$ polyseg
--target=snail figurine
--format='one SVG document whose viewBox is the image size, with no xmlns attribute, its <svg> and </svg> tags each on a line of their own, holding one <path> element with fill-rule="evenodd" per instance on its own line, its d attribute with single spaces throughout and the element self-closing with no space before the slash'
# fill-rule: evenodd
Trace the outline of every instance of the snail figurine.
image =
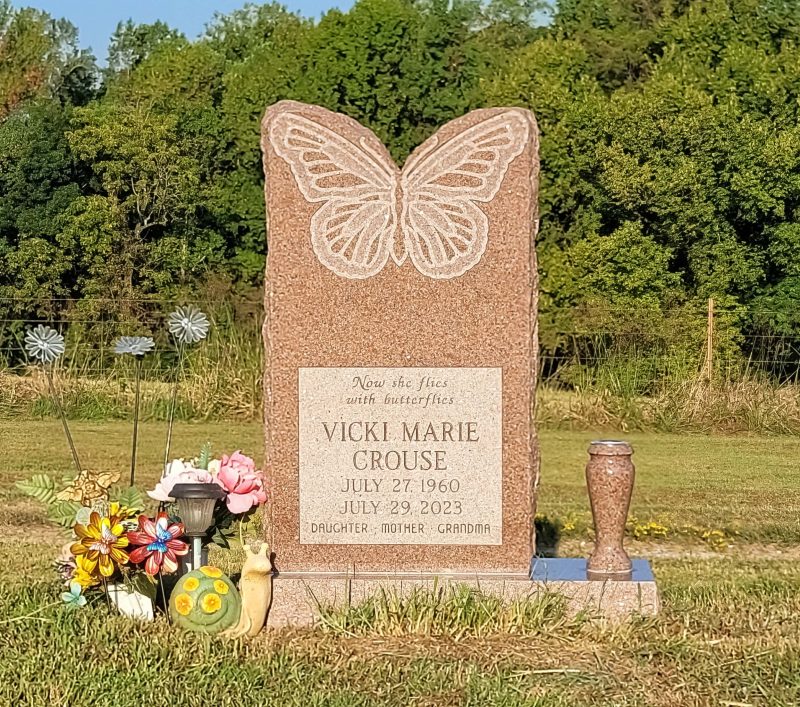
<svg viewBox="0 0 800 707">
<path fill-rule="evenodd" d="M 272 565 L 268 555 L 268 545 L 264 542 L 257 552 L 253 552 L 248 545 L 244 546 L 246 557 L 242 570 L 239 589 L 242 599 L 239 620 L 235 627 L 227 630 L 224 634 L 232 637 L 251 636 L 257 635 L 265 625 L 272 594 Z"/>
<path fill-rule="evenodd" d="M 262 544 L 258 552 L 254 552 L 245 544 L 246 558 L 241 572 L 240 589 L 218 568 L 211 566 L 204 566 L 185 575 L 179 580 L 170 597 L 170 617 L 175 624 L 191 631 L 206 633 L 221 633 L 229 637 L 256 636 L 265 625 L 272 594 L 272 566 L 268 554 L 268 545 Z"/>
</svg>

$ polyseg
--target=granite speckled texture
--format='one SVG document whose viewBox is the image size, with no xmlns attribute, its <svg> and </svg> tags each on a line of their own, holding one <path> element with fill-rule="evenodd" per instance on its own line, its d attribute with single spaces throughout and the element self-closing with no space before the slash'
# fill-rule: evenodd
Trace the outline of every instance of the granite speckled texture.
<svg viewBox="0 0 800 707">
<path fill-rule="evenodd" d="M 285 151 L 289 123 L 321 125 L 346 142 L 345 150 L 359 149 L 381 165 L 391 161 L 386 150 L 373 133 L 346 116 L 294 102 L 280 102 L 268 110 L 263 121 L 262 144 L 265 168 L 268 235 L 264 336 L 266 350 L 265 393 L 266 464 L 271 490 L 266 529 L 278 572 L 449 571 L 526 573 L 532 556 L 536 482 L 538 478 L 538 446 L 532 421 L 537 363 L 537 276 L 534 238 L 537 225 L 538 134 L 533 114 L 517 109 L 479 110 L 450 122 L 413 154 L 411 159 L 454 141 L 480 123 L 508 114 L 519 146 L 494 197 L 476 206 L 488 221 L 488 236 L 481 257 L 461 274 L 436 274 L 420 250 L 416 254 L 396 236 L 391 257 L 381 266 L 376 252 L 363 253 L 363 266 L 339 266 L 335 256 L 312 244 L 312 220 L 318 238 L 326 207 L 311 188 L 301 191 L 299 177 L 275 147 Z M 322 367 L 353 367 L 502 368 L 502 543 L 496 546 L 458 545 L 363 545 L 301 544 L 299 531 L 298 406 L 298 369 Z M 399 224 L 404 194 L 391 194 Z M 444 187 L 457 187 L 462 177 L 449 175 L 439 183 Z M 285 581 L 276 580 L 275 605 L 280 604 Z M 466 207 L 460 221 L 484 218 Z M 399 179 L 397 167 L 386 179 Z"/>
<path fill-rule="evenodd" d="M 590 457 L 586 467 L 586 476 L 595 530 L 595 548 L 588 562 L 588 573 L 598 578 L 611 577 L 627 578 L 631 574 L 632 563 L 623 546 L 625 529 L 635 476 L 635 469 L 631 459 L 634 450 L 625 442 L 613 440 L 593 441 L 588 450 Z"/>
</svg>

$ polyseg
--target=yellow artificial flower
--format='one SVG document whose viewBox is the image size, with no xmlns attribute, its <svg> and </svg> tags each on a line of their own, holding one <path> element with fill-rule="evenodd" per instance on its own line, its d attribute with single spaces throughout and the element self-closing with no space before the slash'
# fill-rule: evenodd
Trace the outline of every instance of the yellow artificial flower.
<svg viewBox="0 0 800 707">
<path fill-rule="evenodd" d="M 76 566 L 71 580 L 78 583 L 84 588 L 88 588 L 97 585 L 100 581 L 96 574 L 96 565 L 93 572 L 91 564 L 85 555 L 79 555 L 74 558 Z"/>
<path fill-rule="evenodd" d="M 128 554 L 122 549 L 128 546 L 129 542 L 123 526 L 118 517 L 113 515 L 109 517 L 101 516 L 96 512 L 91 512 L 89 526 L 76 524 L 73 529 L 79 540 L 71 546 L 70 550 L 77 557 L 82 556 L 86 557 L 85 566 L 90 573 L 95 573 L 95 568 L 99 568 L 100 575 L 104 577 L 111 577 L 118 566 L 128 562 Z"/>
<path fill-rule="evenodd" d="M 193 601 L 189 595 L 184 593 L 181 593 L 176 597 L 175 604 L 176 609 L 180 614 L 184 616 L 188 615 L 191 610 L 193 606 Z"/>
<path fill-rule="evenodd" d="M 201 606 L 203 611 L 208 614 L 218 612 L 222 604 L 221 597 L 217 594 L 211 593 L 206 595 L 205 595 L 201 601 Z"/>
<path fill-rule="evenodd" d="M 126 507 L 117 502 L 112 502 L 109 506 L 109 516 L 116 516 L 120 522 L 130 520 L 136 517 L 139 511 L 137 509 L 133 509 Z"/>
<path fill-rule="evenodd" d="M 228 585 L 224 581 L 220 580 L 214 580 L 214 587 L 217 593 L 223 595 L 227 594 L 229 590 Z"/>
<path fill-rule="evenodd" d="M 216 567 L 210 566 L 203 566 L 199 568 L 202 573 L 209 577 L 214 578 L 218 578 L 222 576 L 222 571 Z"/>
<path fill-rule="evenodd" d="M 192 591 L 198 588 L 199 584 L 199 580 L 195 577 L 189 577 L 184 580 L 183 586 L 184 591 Z"/>
</svg>

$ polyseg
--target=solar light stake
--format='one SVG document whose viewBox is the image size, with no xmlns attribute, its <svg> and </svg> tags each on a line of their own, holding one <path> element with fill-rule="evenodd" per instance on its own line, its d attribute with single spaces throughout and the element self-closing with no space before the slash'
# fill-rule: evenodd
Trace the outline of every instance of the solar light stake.
<svg viewBox="0 0 800 707">
<path fill-rule="evenodd" d="M 192 569 L 198 569 L 202 564 L 202 540 L 213 523 L 213 515 L 217 501 L 224 500 L 227 492 L 215 483 L 188 483 L 186 484 L 176 484 L 170 493 L 178 502 L 179 513 L 187 535 L 192 538 Z"/>
</svg>

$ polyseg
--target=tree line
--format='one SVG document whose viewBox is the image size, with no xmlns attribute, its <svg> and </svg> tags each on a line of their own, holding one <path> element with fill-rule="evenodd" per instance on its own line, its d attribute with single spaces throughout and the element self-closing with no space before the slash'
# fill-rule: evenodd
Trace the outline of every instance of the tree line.
<svg viewBox="0 0 800 707">
<path fill-rule="evenodd" d="M 32 317 L 51 310 L 53 298 L 79 299 L 116 312 L 138 299 L 244 294 L 261 286 L 266 248 L 259 124 L 266 106 L 289 97 L 348 114 L 374 130 L 399 163 L 441 124 L 472 109 L 503 104 L 533 109 L 541 128 L 541 225 L 539 240 L 543 342 L 552 352 L 570 346 L 567 335 L 585 325 L 658 337 L 714 299 L 726 325 L 720 346 L 741 347 L 743 336 L 760 332 L 796 337 L 800 327 L 800 4 L 793 0 L 557 0 L 553 5 L 531 0 L 358 0 L 348 12 L 332 10 L 315 22 L 274 4 L 254 5 L 211 19 L 202 37 L 192 40 L 164 24 L 121 23 L 112 37 L 105 66 L 80 47 L 75 28 L 62 20 L 0 0 L 0 296 L 4 313 Z M 693 346 L 704 334 L 699 330 L 669 344 Z"/>
</svg>

